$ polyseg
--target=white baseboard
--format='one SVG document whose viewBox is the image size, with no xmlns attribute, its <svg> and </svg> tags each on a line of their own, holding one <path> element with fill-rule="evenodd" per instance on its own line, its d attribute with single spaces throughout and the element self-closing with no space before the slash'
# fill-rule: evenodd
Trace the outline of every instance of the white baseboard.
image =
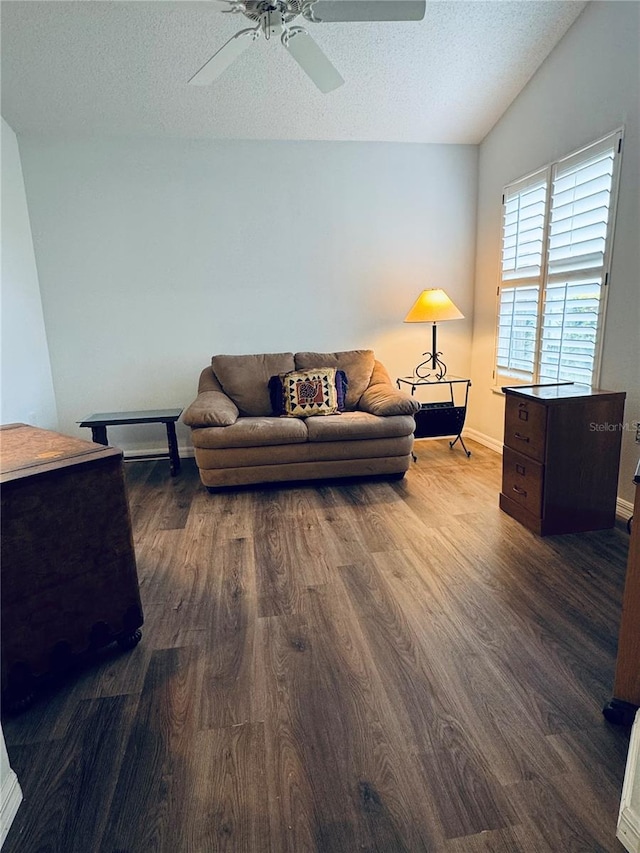
<svg viewBox="0 0 640 853">
<path fill-rule="evenodd" d="M 625 500 L 621 498 L 617 498 L 616 505 L 616 515 L 625 522 L 633 515 L 634 505 L 632 502 Z"/>
<path fill-rule="evenodd" d="M 500 455 L 502 455 L 503 446 L 503 442 L 486 435 L 472 428 L 465 428 L 463 431 L 463 437 L 467 437 L 492 450 L 496 452 Z"/>
<path fill-rule="evenodd" d="M 631 736 L 617 828 L 617 837 L 629 853 L 640 853 L 640 811 L 638 807 L 640 800 L 640 712 L 637 712 Z"/>
<path fill-rule="evenodd" d="M 21 789 L 16 774 L 12 769 L 8 769 L 2 781 L 0 792 L 0 848 L 4 842 L 23 798 Z"/>
<path fill-rule="evenodd" d="M 636 817 L 629 811 L 625 809 L 620 815 L 619 819 L 617 832 L 616 836 L 630 853 L 640 853 L 640 823 Z"/>
<path fill-rule="evenodd" d="M 124 450 L 124 461 L 136 461 L 131 459 L 131 457 L 137 457 L 137 461 L 142 461 L 146 459 L 162 458 L 167 456 L 167 445 L 159 447 L 151 448 L 136 448 Z M 181 459 L 190 458 L 194 457 L 194 451 L 193 447 L 179 447 L 179 455 Z"/>
</svg>

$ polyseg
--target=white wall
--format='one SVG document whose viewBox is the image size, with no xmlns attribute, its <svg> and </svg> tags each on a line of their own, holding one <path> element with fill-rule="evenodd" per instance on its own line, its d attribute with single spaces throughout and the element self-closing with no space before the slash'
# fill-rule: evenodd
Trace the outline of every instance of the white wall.
<svg viewBox="0 0 640 853">
<path fill-rule="evenodd" d="M 17 139 L 9 125 L 1 118 L 1 225 L 2 233 L 1 254 L 1 385 L 0 418 L 1 423 L 24 422 L 47 428 L 55 428 L 57 424 L 56 406 L 36 267 Z"/>
<path fill-rule="evenodd" d="M 15 773 L 10 765 L 3 734 L 0 727 L 0 848 L 4 842 L 22 799 L 22 792 Z"/>
<path fill-rule="evenodd" d="M 394 376 L 408 373 L 430 346 L 430 328 L 401 323 L 421 288 L 443 286 L 467 317 L 471 315 L 478 149 L 472 146 L 135 139 L 59 140 L 25 136 L 20 140 L 61 428 L 73 434 L 76 421 L 94 411 L 188 405 L 194 396 L 198 375 L 214 353 L 374 348 Z M 466 373 L 470 366 L 470 319 L 443 324 L 438 339 L 454 371 Z M 131 450 L 162 445 L 162 428 L 119 428 L 109 432 L 109 439 Z M 189 439 L 181 428 L 181 443 Z"/>
<path fill-rule="evenodd" d="M 503 429 L 504 397 L 492 394 L 496 300 L 496 289 L 499 279 L 502 186 L 625 125 L 625 140 L 600 384 L 604 388 L 627 391 L 625 418 L 628 423 L 640 419 L 640 269 L 638 191 L 640 185 L 639 94 L 639 4 L 635 2 L 591 2 L 480 146 L 477 250 L 472 363 L 475 406 L 470 410 L 469 425 L 487 436 L 500 441 Z M 619 493 L 626 500 L 633 500 L 631 480 L 639 451 L 631 431 L 624 434 Z"/>
</svg>

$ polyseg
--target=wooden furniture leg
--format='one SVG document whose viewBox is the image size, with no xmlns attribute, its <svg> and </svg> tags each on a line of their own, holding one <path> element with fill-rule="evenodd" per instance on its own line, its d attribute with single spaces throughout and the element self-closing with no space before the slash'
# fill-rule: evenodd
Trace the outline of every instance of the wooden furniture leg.
<svg viewBox="0 0 640 853">
<path fill-rule="evenodd" d="M 171 476 L 176 476 L 180 471 L 181 466 L 177 441 L 175 426 L 175 422 L 169 421 L 166 424 L 170 463 L 170 472 Z"/>
<path fill-rule="evenodd" d="M 107 430 L 106 426 L 92 426 L 92 438 L 94 442 L 103 445 L 108 446 L 107 434 Z"/>
</svg>

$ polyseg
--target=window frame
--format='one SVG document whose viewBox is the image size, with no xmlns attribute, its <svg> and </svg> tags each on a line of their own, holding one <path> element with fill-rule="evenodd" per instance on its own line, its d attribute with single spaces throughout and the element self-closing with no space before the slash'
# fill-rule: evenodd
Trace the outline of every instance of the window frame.
<svg viewBox="0 0 640 853">
<path fill-rule="evenodd" d="M 620 127 L 595 141 L 516 180 L 512 181 L 503 188 L 501 205 L 499 278 L 496 294 L 496 323 L 494 341 L 493 379 L 496 388 L 509 385 L 562 384 L 573 381 L 566 379 L 541 378 L 542 344 L 545 304 L 545 297 L 549 283 L 549 251 L 551 232 L 551 217 L 555 178 L 558 171 L 575 162 L 587 161 L 591 150 L 595 156 L 598 149 L 606 150 L 610 147 L 614 150 L 613 165 L 602 267 L 602 278 L 599 294 L 599 305 L 590 386 L 598 387 L 600 376 L 608 294 L 611 281 L 611 271 L 617 213 L 622 154 L 624 145 L 624 127 Z M 539 276 L 515 276 L 510 280 L 504 278 L 503 253 L 505 248 L 506 210 L 509 199 L 525 191 L 527 187 L 545 181 L 545 199 L 540 271 Z M 514 368 L 506 370 L 499 365 L 500 328 L 502 302 L 501 293 L 505 288 L 532 287 L 538 285 L 535 341 L 533 349 L 531 374 Z M 513 325 L 509 340 L 512 341 Z"/>
</svg>

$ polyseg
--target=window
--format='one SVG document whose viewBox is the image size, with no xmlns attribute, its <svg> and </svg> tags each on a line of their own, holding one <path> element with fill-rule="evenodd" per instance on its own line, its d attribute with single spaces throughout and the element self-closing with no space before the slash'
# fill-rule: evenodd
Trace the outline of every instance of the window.
<svg viewBox="0 0 640 853">
<path fill-rule="evenodd" d="M 523 382 L 572 381 L 588 384 L 597 384 L 615 212 L 616 196 L 622 135 L 620 131 L 505 188 L 503 199 L 503 231 L 496 348 L 496 375 L 499 381 Z"/>
</svg>

